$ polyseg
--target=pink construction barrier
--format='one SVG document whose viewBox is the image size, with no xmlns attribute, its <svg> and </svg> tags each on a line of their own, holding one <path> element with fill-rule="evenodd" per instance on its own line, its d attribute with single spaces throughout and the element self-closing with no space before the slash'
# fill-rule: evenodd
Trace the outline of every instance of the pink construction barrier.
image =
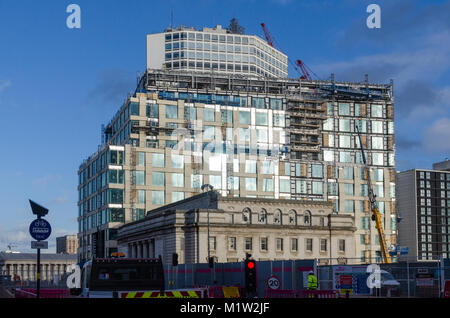
<svg viewBox="0 0 450 318">
<path fill-rule="evenodd" d="M 298 291 L 294 290 L 279 290 L 267 289 L 266 288 L 264 297 L 267 298 L 298 298 Z"/>
<path fill-rule="evenodd" d="M 70 294 L 69 290 L 63 289 L 41 289 L 40 292 L 40 298 L 68 298 Z M 33 289 L 27 288 L 25 289 L 16 289 L 15 292 L 15 298 L 36 298 L 37 296 L 36 292 L 37 293 L 36 289 Z"/>
<path fill-rule="evenodd" d="M 334 290 L 304 290 L 300 292 L 300 298 L 337 298 L 337 292 Z"/>
</svg>

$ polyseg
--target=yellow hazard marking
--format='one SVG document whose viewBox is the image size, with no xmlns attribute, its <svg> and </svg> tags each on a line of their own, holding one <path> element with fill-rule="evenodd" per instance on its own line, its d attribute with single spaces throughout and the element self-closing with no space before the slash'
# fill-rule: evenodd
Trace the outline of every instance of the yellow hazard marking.
<svg viewBox="0 0 450 318">
<path fill-rule="evenodd" d="M 223 290 L 224 298 L 238 298 L 239 296 L 239 291 L 238 287 L 224 287 L 222 288 Z"/>
<path fill-rule="evenodd" d="M 127 293 L 126 298 L 135 298 L 136 292 L 129 292 L 131 293 Z"/>
</svg>

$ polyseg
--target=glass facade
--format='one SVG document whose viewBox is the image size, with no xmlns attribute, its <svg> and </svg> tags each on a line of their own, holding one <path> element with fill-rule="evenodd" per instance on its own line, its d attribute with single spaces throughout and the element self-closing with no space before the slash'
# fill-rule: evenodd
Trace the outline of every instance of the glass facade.
<svg viewBox="0 0 450 318">
<path fill-rule="evenodd" d="M 275 77 L 287 77 L 288 73 L 287 62 L 287 56 L 270 46 L 263 40 L 256 36 L 235 34 L 235 35 L 203 31 L 169 31 L 164 33 L 164 65 L 166 69 L 181 69 L 224 72 L 261 75 Z M 274 109 L 279 106 L 274 99 L 273 104 Z"/>
</svg>

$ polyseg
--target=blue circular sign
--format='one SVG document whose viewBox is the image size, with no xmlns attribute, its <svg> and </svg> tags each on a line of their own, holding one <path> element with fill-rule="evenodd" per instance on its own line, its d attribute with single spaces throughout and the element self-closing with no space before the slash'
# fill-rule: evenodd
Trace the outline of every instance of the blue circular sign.
<svg viewBox="0 0 450 318">
<path fill-rule="evenodd" d="M 29 231 L 31 236 L 36 240 L 40 241 L 41 240 L 45 240 L 50 236 L 51 232 L 51 227 L 49 223 L 46 220 L 42 219 L 35 219 L 30 225 Z"/>
</svg>

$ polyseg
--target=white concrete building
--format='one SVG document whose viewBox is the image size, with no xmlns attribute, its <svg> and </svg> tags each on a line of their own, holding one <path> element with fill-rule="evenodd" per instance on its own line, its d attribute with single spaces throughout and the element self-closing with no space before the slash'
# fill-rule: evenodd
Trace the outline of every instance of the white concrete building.
<svg viewBox="0 0 450 318">
<path fill-rule="evenodd" d="M 163 33 L 147 34 L 147 69 L 167 69 L 206 72 L 240 74 L 246 76 L 288 77 L 288 56 L 271 46 L 264 40 L 255 35 L 249 35 L 232 32 L 218 25 L 213 28 L 204 27 L 200 30 L 182 26 L 166 29 Z"/>
</svg>

